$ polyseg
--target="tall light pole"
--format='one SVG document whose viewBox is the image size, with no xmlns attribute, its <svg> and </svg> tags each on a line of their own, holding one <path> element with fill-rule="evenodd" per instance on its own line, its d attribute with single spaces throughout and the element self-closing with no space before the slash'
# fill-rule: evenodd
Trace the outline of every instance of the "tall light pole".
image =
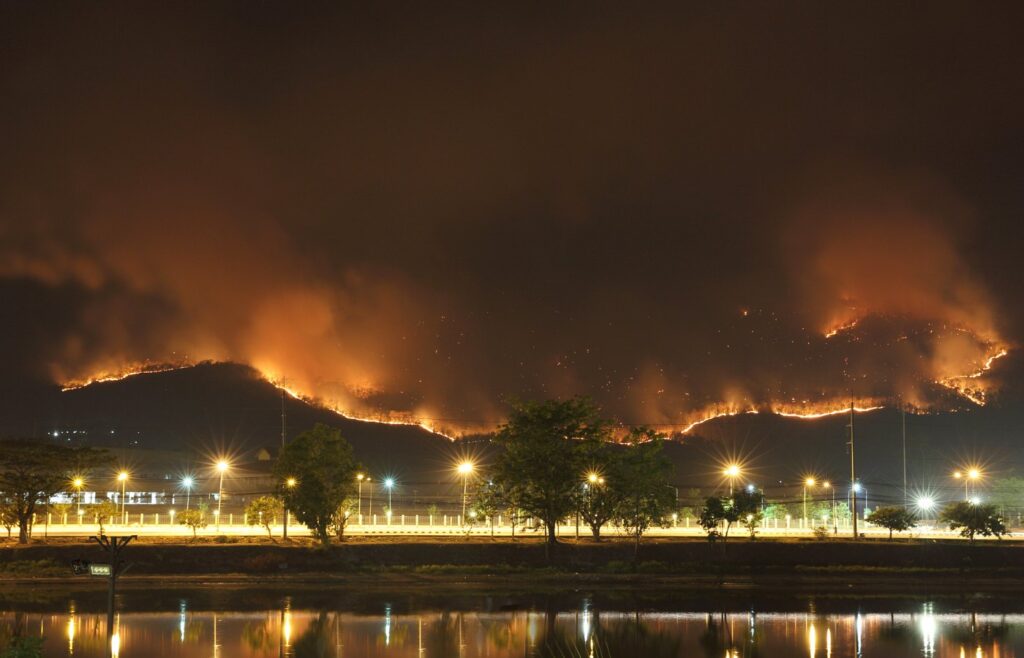
<svg viewBox="0 0 1024 658">
<path fill-rule="evenodd" d="M 365 475 L 360 472 L 357 476 L 357 486 L 358 490 L 357 499 L 358 500 L 357 507 L 357 512 L 360 523 L 362 523 L 361 500 L 361 489 L 364 478 L 365 480 Z"/>
<path fill-rule="evenodd" d="M 474 464 L 469 461 L 463 461 L 458 466 L 457 471 L 462 476 L 463 484 L 462 507 L 462 514 L 461 518 L 464 524 L 465 523 L 468 491 L 468 477 L 474 470 Z"/>
<path fill-rule="evenodd" d="M 857 507 L 857 500 L 856 493 L 857 489 L 855 469 L 854 425 L 854 419 L 855 407 L 852 401 L 850 405 L 849 439 L 851 478 L 851 495 L 852 505 L 851 509 L 853 538 L 858 538 Z"/>
<path fill-rule="evenodd" d="M 289 510 L 286 499 L 283 503 L 283 515 L 282 538 L 286 540 L 288 536 L 289 514 Z M 292 477 L 288 477 L 285 482 L 285 486 L 289 489 L 292 489 L 296 486 L 297 482 L 296 478 Z"/>
<path fill-rule="evenodd" d="M 387 490 L 388 494 L 388 506 L 386 514 L 389 522 L 393 514 L 392 499 L 392 493 L 394 485 L 394 478 L 389 477 L 384 480 L 384 485 Z"/>
<path fill-rule="evenodd" d="M 72 484 L 76 490 L 77 494 L 76 496 L 77 506 L 76 512 L 79 517 L 81 517 L 81 506 L 82 488 L 84 484 L 83 478 L 77 475 L 73 480 Z"/>
<path fill-rule="evenodd" d="M 975 468 L 970 468 L 967 472 L 967 480 L 971 485 L 971 489 L 969 497 L 968 495 L 968 501 L 972 498 L 976 492 L 974 483 L 981 477 L 981 473 L 979 469 Z"/>
<path fill-rule="evenodd" d="M 836 516 L 835 499 L 835 489 L 831 485 L 830 481 L 825 480 L 822 484 L 823 488 L 831 490 L 831 508 L 830 512 L 834 528 L 834 534 L 838 534 L 838 529 Z"/>
<path fill-rule="evenodd" d="M 369 489 L 368 510 L 367 517 L 372 520 L 372 509 L 373 491 L 373 487 L 371 483 L 371 479 L 368 475 L 365 480 L 369 485 Z"/>
<path fill-rule="evenodd" d="M 185 491 L 185 509 L 188 509 L 192 502 L 192 485 L 195 484 L 195 480 L 193 480 L 191 475 L 187 475 L 181 479 L 181 486 Z"/>
<path fill-rule="evenodd" d="M 217 462 L 216 467 L 219 474 L 219 484 L 216 528 L 219 533 L 220 529 L 220 520 L 222 509 L 224 473 L 228 470 L 229 466 L 228 462 L 222 459 Z"/>
<path fill-rule="evenodd" d="M 121 502 L 122 524 L 126 524 L 126 513 L 125 500 L 126 482 L 128 478 L 128 473 L 122 470 L 118 475 L 118 480 L 121 484 Z"/>
<path fill-rule="evenodd" d="M 737 464 L 730 464 L 724 469 L 723 473 L 729 480 L 729 492 L 731 498 L 734 492 L 734 480 L 741 475 L 741 467 Z"/>
<path fill-rule="evenodd" d="M 805 530 L 808 526 L 807 505 L 807 498 L 808 488 L 815 486 L 815 480 L 813 477 L 809 477 L 804 480 L 803 495 L 803 523 Z"/>
</svg>

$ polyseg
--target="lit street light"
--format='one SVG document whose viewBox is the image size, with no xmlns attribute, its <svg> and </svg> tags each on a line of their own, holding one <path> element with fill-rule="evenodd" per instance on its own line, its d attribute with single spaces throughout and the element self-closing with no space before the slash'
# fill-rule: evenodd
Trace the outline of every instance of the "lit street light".
<svg viewBox="0 0 1024 658">
<path fill-rule="evenodd" d="M 838 528 L 836 516 L 835 497 L 835 489 L 827 479 L 826 481 L 822 482 L 822 487 L 831 491 L 831 503 L 830 516 L 833 521 L 833 526 L 834 534 L 838 534 Z"/>
<path fill-rule="evenodd" d="M 283 509 L 283 514 L 282 537 L 285 541 L 288 537 L 289 511 L 286 500 L 282 503 Z M 292 477 L 288 477 L 285 482 L 286 487 L 290 489 L 294 488 L 296 486 L 297 482 L 296 478 Z"/>
<path fill-rule="evenodd" d="M 194 484 L 194 480 L 192 476 L 186 476 L 181 480 L 181 485 L 186 491 L 186 510 L 190 509 L 190 496 L 191 490 Z"/>
<path fill-rule="evenodd" d="M 808 525 L 807 504 L 807 493 L 809 487 L 812 487 L 817 483 L 813 477 L 807 477 L 804 482 L 803 493 L 803 523 L 805 530 Z"/>
<path fill-rule="evenodd" d="M 128 473 L 122 470 L 118 475 L 118 480 L 121 484 L 121 500 L 122 524 L 126 524 L 127 520 L 126 518 L 125 497 L 125 492 L 126 482 L 128 478 Z"/>
<path fill-rule="evenodd" d="M 225 472 L 229 469 L 229 465 L 227 461 L 222 459 L 217 462 L 216 466 L 219 476 L 218 505 L 216 515 L 216 528 L 219 533 L 220 530 L 220 519 L 222 507 L 223 491 L 223 481 Z"/>
<path fill-rule="evenodd" d="M 388 504 L 387 515 L 390 520 L 392 509 L 392 494 L 393 488 L 395 483 L 394 478 L 389 477 L 384 480 L 384 485 L 388 492 Z"/>
<path fill-rule="evenodd" d="M 76 497 L 77 505 L 77 513 L 80 517 L 81 513 L 81 505 L 82 489 L 84 484 L 84 480 L 81 476 L 77 476 L 73 479 L 72 483 L 77 493 Z"/>
<path fill-rule="evenodd" d="M 732 496 L 734 491 L 734 480 L 741 475 L 741 467 L 736 463 L 728 465 L 724 470 L 723 473 L 729 480 L 729 488 L 730 496 Z"/>
<path fill-rule="evenodd" d="M 970 502 L 973 491 L 973 483 L 980 479 L 982 475 L 981 470 L 975 467 L 971 467 L 963 471 L 957 470 L 952 473 L 952 477 L 957 480 L 964 479 L 964 497 L 966 501 Z"/>
<path fill-rule="evenodd" d="M 357 497 L 357 512 L 360 523 L 362 523 L 361 500 L 361 491 L 363 480 L 365 479 L 365 475 L 362 472 L 356 475 L 357 481 L 358 492 Z"/>
<path fill-rule="evenodd" d="M 465 523 L 466 515 L 467 500 L 468 490 L 468 476 L 473 473 L 475 467 L 473 463 L 467 460 L 460 463 L 457 468 L 458 473 L 462 476 L 463 482 L 462 511 L 462 518 Z"/>
</svg>

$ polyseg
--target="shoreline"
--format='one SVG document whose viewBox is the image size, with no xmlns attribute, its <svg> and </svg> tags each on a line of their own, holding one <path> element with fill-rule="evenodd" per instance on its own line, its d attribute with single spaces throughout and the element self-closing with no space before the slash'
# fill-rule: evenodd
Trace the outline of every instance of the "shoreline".
<svg viewBox="0 0 1024 658">
<path fill-rule="evenodd" d="M 971 546 L 965 542 L 795 541 L 763 540 L 710 544 L 706 541 L 666 540 L 645 542 L 634 560 L 632 542 L 620 541 L 560 543 L 549 553 L 541 541 L 392 540 L 386 541 L 351 541 L 322 548 L 305 542 L 185 543 L 140 540 L 129 545 L 123 557 L 132 569 L 118 581 L 125 589 L 149 584 L 195 586 L 220 585 L 331 586 L 357 585 L 361 588 L 443 586 L 503 588 L 516 591 L 589 587 L 721 590 L 792 589 L 810 591 L 978 591 L 1003 592 L 1024 590 L 1024 544 L 1013 542 L 986 542 Z M 12 588 L 58 585 L 79 589 L 105 585 L 105 578 L 72 577 L 70 563 L 74 558 L 104 563 L 107 556 L 95 544 L 61 541 L 24 545 L 0 544 L 0 582 Z"/>
</svg>

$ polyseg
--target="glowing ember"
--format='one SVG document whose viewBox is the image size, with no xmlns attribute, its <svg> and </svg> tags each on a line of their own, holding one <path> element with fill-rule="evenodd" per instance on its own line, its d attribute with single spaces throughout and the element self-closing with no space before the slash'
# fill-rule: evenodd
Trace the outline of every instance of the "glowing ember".
<svg viewBox="0 0 1024 658">
<path fill-rule="evenodd" d="M 854 320 L 842 324 L 836 325 L 828 329 L 824 333 L 824 338 L 829 339 L 841 333 L 852 329 L 857 326 L 859 320 Z"/>
</svg>

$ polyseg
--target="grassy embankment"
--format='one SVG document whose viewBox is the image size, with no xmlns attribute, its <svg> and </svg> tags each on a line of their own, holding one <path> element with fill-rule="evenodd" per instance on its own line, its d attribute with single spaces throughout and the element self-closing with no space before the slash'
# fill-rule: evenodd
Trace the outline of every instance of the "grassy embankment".
<svg viewBox="0 0 1024 658">
<path fill-rule="evenodd" d="M 133 564 L 129 578 L 303 580 L 438 580 L 499 578 L 511 582 L 620 581 L 720 585 L 724 583 L 773 587 L 813 583 L 833 586 L 839 583 L 925 583 L 938 587 L 980 586 L 1002 588 L 1024 586 L 1024 543 L 944 541 L 738 540 L 712 545 L 700 540 L 649 540 L 634 560 L 632 543 L 618 540 L 561 542 L 549 556 L 539 540 L 480 540 L 391 537 L 353 540 L 323 548 L 302 539 L 288 542 L 249 539 L 215 538 L 184 543 L 165 539 L 142 539 L 128 547 L 125 558 Z M 69 577 L 71 559 L 80 558 L 102 563 L 106 558 L 98 546 L 67 539 L 53 539 L 24 546 L 8 543 L 0 545 L 0 579 L 9 583 L 30 579 Z"/>
</svg>

